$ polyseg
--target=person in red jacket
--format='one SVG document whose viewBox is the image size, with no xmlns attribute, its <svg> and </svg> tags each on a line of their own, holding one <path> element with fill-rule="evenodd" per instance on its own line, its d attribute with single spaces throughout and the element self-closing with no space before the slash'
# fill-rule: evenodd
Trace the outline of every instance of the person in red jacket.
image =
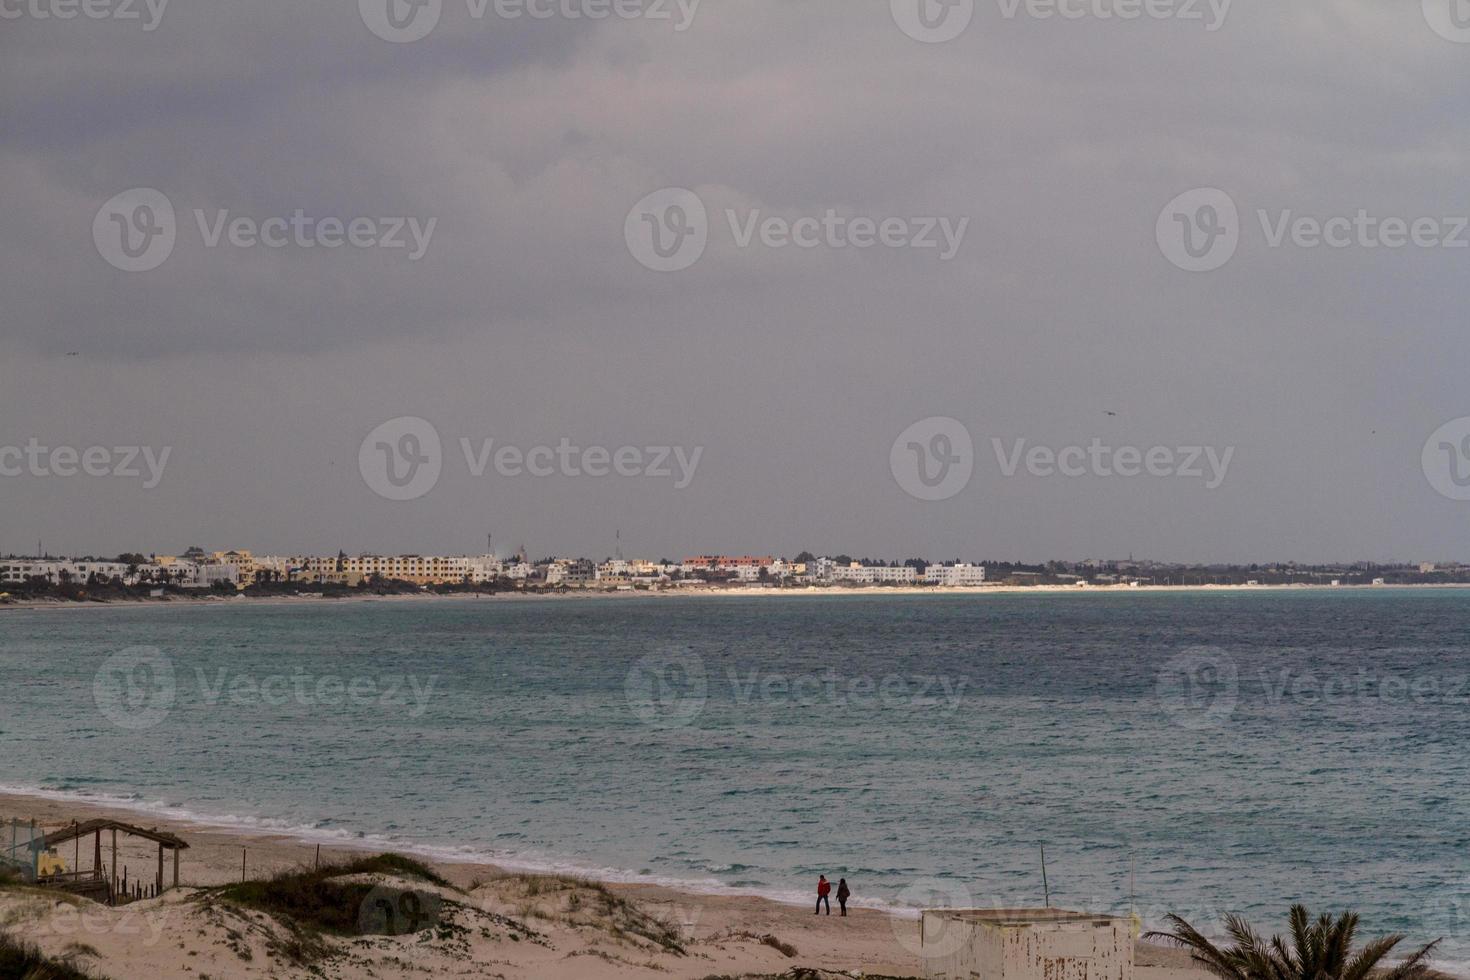
<svg viewBox="0 0 1470 980">
<path fill-rule="evenodd" d="M 820 914 L 824 903 L 826 906 L 826 914 L 830 916 L 830 901 L 829 896 L 831 889 L 831 885 L 825 877 L 825 875 L 819 875 L 819 881 L 817 891 L 817 902 L 814 914 Z"/>
</svg>

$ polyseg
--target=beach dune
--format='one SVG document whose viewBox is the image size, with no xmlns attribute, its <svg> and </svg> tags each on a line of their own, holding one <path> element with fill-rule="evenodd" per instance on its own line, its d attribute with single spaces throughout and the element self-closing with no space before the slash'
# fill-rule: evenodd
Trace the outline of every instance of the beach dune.
<svg viewBox="0 0 1470 980">
<path fill-rule="evenodd" d="M 658 977 L 676 980 L 734 976 L 783 976 L 801 968 L 838 976 L 922 977 L 917 920 L 859 907 L 847 918 L 810 915 L 808 910 L 756 897 L 696 894 L 652 885 L 604 884 L 572 878 L 518 874 L 488 865 L 433 863 L 444 885 L 387 874 L 366 875 L 363 880 L 392 904 L 411 891 L 413 909 L 435 907 L 435 925 L 409 934 L 345 938 L 318 937 L 291 919 L 232 903 L 213 888 L 249 879 L 362 859 L 366 852 L 323 847 L 293 839 L 158 820 L 105 806 L 0 794 L 0 819 L 36 819 L 46 831 L 101 816 L 165 830 L 187 838 L 180 889 L 115 909 L 35 889 L 0 889 L 0 929 L 55 959 L 63 959 L 102 977 L 164 980 L 315 976 L 350 978 L 431 976 L 569 978 Z M 1180 952 L 1139 944 L 1137 980 L 1204 980 Z M 157 857 L 144 846 L 124 845 L 117 863 L 150 875 Z M 90 867 L 90 854 L 80 853 L 82 868 Z"/>
</svg>

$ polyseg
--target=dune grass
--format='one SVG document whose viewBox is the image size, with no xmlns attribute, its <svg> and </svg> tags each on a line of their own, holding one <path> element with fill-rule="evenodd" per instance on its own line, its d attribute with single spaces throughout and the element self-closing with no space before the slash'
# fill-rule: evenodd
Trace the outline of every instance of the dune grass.
<svg viewBox="0 0 1470 980">
<path fill-rule="evenodd" d="M 341 937 L 381 934 L 370 929 L 375 917 L 373 910 L 363 908 L 378 886 L 368 882 L 340 880 L 350 876 L 378 874 L 416 881 L 443 887 L 451 887 L 447 881 L 420 862 L 397 854 L 383 854 L 309 870 L 285 872 L 268 879 L 254 880 L 218 887 L 212 893 L 227 902 L 266 912 L 302 928 Z M 433 923 L 427 914 L 423 919 L 426 928 Z"/>
<path fill-rule="evenodd" d="M 618 895 L 602 883 L 569 876 L 519 874 L 499 879 L 499 883 L 516 891 L 523 900 L 519 912 L 522 918 L 539 918 L 560 922 L 578 928 L 590 928 L 605 932 L 619 941 L 648 944 L 679 956 L 687 955 L 683 937 L 674 925 L 648 912 L 637 903 Z"/>
<path fill-rule="evenodd" d="M 17 980 L 99 980 L 97 975 L 47 957 L 34 947 L 17 940 L 4 932 L 0 932 L 0 977 Z"/>
</svg>

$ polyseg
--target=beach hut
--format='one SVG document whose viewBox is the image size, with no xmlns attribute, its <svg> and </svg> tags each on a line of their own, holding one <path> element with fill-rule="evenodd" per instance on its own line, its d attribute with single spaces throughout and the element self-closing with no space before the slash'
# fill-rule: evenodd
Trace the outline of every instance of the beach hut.
<svg viewBox="0 0 1470 980">
<path fill-rule="evenodd" d="M 1128 919 L 1048 908 L 1036 909 L 941 909 L 924 911 L 921 916 L 921 955 L 927 980 L 1134 980 L 1132 926 Z"/>
<path fill-rule="evenodd" d="M 126 898 L 129 890 L 118 871 L 118 834 L 157 844 L 157 874 L 151 885 L 135 879 L 133 883 L 138 893 L 153 897 L 179 884 L 180 852 L 189 848 L 188 844 L 174 834 L 107 819 L 98 819 L 78 823 L 41 837 L 36 845 L 41 853 L 57 851 L 63 844 L 74 843 L 76 860 L 71 871 L 38 876 L 37 884 L 61 888 L 102 901 L 113 902 Z M 81 870 L 81 842 L 92 836 L 92 868 L 86 872 Z M 172 885 L 165 885 L 165 852 L 172 855 Z M 103 861 L 103 832 L 110 835 L 110 864 Z"/>
</svg>

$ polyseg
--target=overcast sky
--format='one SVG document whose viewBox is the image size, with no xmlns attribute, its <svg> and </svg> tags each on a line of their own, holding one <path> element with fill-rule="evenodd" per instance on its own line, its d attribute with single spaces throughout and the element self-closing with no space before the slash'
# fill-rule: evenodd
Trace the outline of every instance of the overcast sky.
<svg viewBox="0 0 1470 980">
<path fill-rule="evenodd" d="M 0 447 L 104 447 L 92 470 L 125 469 L 123 446 L 170 452 L 155 487 L 140 452 L 137 476 L 72 474 L 67 454 L 0 457 L 0 551 L 106 552 L 242 547 L 258 552 L 468 551 L 525 544 L 535 555 L 626 552 L 664 558 L 712 552 L 1035 559 L 1128 556 L 1186 560 L 1470 559 L 1470 502 L 1454 499 L 1469 424 L 1436 430 L 1470 414 L 1467 284 L 1470 45 L 1437 0 L 1238 0 L 1225 10 L 1201 0 L 1071 0 L 1072 18 L 998 0 L 918 12 L 919 0 L 710 0 L 657 17 L 587 19 L 614 0 L 558 0 L 550 18 L 508 17 L 465 0 L 383 11 L 384 0 L 192 0 L 58 19 L 66 0 L 0 0 L 0 296 Z M 596 453 L 535 477 L 493 454 L 561 443 L 625 453 L 620 476 Z M 1291 220 L 1359 216 L 1329 247 Z M 1094 443 L 1107 449 L 1171 450 L 1141 469 L 1130 455 L 1065 453 Z M 658 271 L 649 220 L 678 252 Z M 1036 447 L 1064 455 L 1070 475 L 1025 455 Z M 771 217 L 801 224 L 804 247 L 786 243 Z M 390 452 L 398 475 L 419 484 L 383 490 Z M 1419 230 L 1397 248 L 1386 218 Z M 924 464 L 936 490 L 903 469 Z"/>
</svg>

